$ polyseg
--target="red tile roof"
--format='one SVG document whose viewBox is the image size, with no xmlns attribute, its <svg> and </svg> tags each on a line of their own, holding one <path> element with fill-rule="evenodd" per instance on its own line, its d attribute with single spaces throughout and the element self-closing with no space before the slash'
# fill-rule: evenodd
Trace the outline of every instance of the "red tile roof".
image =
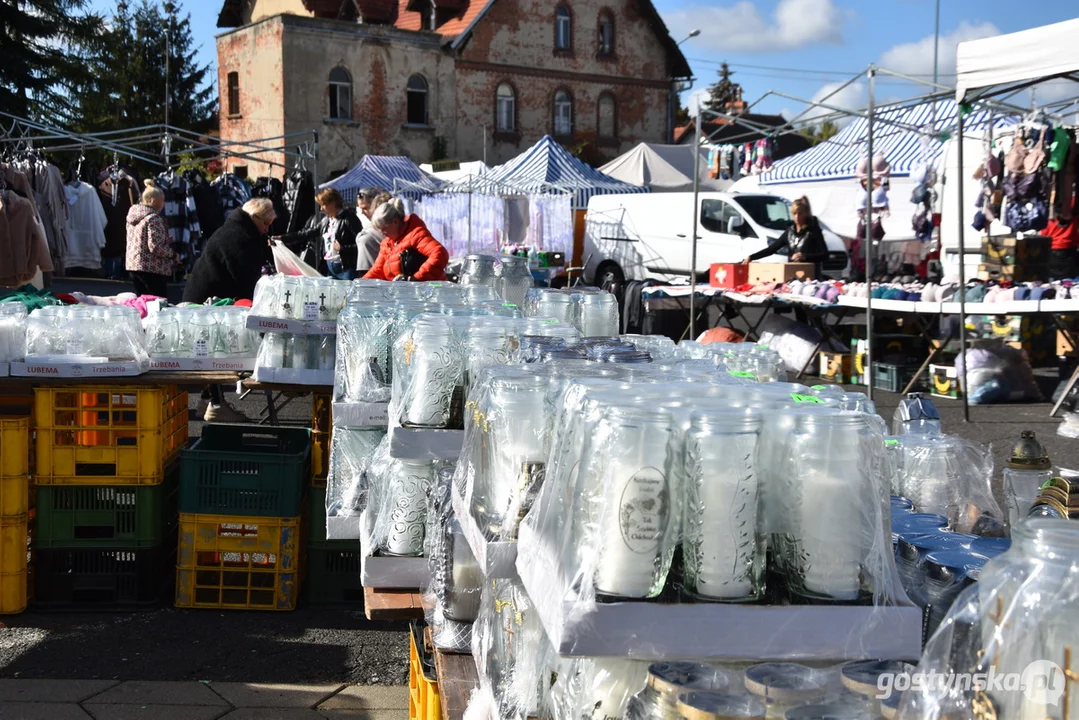
<svg viewBox="0 0 1079 720">
<path fill-rule="evenodd" d="M 436 6 L 445 10 L 458 10 L 458 14 L 438 27 L 435 32 L 447 39 L 456 37 L 465 31 L 471 24 L 495 0 L 436 0 Z M 398 0 L 399 4 L 397 19 L 394 25 L 400 29 L 417 31 L 421 29 L 421 13 L 408 9 L 416 0 Z"/>
</svg>

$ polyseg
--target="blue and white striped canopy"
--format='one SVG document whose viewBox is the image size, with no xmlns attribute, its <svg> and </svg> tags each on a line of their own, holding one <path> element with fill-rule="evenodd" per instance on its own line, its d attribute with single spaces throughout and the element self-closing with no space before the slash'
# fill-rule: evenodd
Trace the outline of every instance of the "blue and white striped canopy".
<svg viewBox="0 0 1079 720">
<path fill-rule="evenodd" d="M 437 179 L 425 173 L 408 158 L 404 156 L 383 156 L 365 155 L 359 163 L 346 173 L 320 186 L 335 188 L 341 193 L 346 203 L 351 204 L 355 202 L 358 192 L 367 187 L 380 187 L 396 196 L 418 199 L 424 195 L 437 191 L 441 184 Z"/>
<path fill-rule="evenodd" d="M 594 195 L 650 192 L 648 188 L 616 180 L 602 173 L 576 158 L 550 136 L 544 136 L 537 144 L 514 159 L 492 169 L 481 177 L 473 180 L 472 191 L 499 195 L 511 192 L 546 194 L 571 191 L 573 198 L 573 209 L 586 209 L 590 198 Z M 458 183 L 458 189 L 467 189 Z"/>
<path fill-rule="evenodd" d="M 939 101 L 935 107 L 931 104 L 883 110 L 874 117 L 874 154 L 882 153 L 890 164 L 892 176 L 905 176 L 927 164 L 936 166 L 946 146 L 938 138 L 941 133 L 955 133 L 956 105 L 954 101 Z M 868 121 L 864 118 L 856 118 L 831 139 L 790 157 L 775 162 L 772 169 L 759 177 L 759 185 L 855 178 L 857 164 L 867 151 Z M 964 118 L 964 132 L 985 129 L 990 116 L 988 111 L 979 110 Z M 994 127 L 1005 127 L 1014 123 L 1015 119 L 998 115 L 994 120 Z M 906 129 L 888 123 L 902 123 Z"/>
</svg>

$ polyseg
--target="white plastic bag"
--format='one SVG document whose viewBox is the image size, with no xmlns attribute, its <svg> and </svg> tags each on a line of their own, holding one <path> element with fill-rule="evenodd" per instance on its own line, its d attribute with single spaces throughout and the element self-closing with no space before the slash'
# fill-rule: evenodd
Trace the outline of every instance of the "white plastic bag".
<svg viewBox="0 0 1079 720">
<path fill-rule="evenodd" d="M 320 273 L 302 260 L 281 242 L 271 240 L 271 246 L 273 257 L 277 271 L 282 274 L 292 276 L 315 277 L 321 277 Z"/>
</svg>

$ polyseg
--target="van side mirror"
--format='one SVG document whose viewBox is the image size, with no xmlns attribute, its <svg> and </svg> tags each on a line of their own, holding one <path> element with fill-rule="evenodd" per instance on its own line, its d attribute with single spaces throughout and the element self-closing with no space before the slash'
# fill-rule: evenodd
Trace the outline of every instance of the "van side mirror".
<svg viewBox="0 0 1079 720">
<path fill-rule="evenodd" d="M 744 219 L 740 216 L 736 215 L 728 219 L 727 230 L 728 234 L 736 234 L 740 235 L 742 233 L 742 229 L 744 225 Z"/>
</svg>

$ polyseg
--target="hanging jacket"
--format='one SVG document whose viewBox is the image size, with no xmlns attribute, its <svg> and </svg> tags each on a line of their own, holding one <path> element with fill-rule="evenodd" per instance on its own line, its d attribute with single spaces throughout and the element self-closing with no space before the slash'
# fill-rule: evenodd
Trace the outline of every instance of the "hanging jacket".
<svg viewBox="0 0 1079 720">
<path fill-rule="evenodd" d="M 413 249 L 426 259 L 410 279 L 418 281 L 446 280 L 445 269 L 449 260 L 448 252 L 431 234 L 421 219 L 413 213 L 405 218 L 401 236 L 396 242 L 387 237 L 382 241 L 379 254 L 373 267 L 364 275 L 364 279 L 392 280 L 402 273 L 401 251 Z"/>
<path fill-rule="evenodd" d="M 200 232 L 203 238 L 208 238 L 219 228 L 224 224 L 225 214 L 216 190 L 199 170 L 192 169 L 184 173 L 184 178 L 188 184 L 188 196 L 194 200 Z"/>
<path fill-rule="evenodd" d="M 304 171 L 296 170 L 287 177 L 283 200 L 289 214 L 287 233 L 297 232 L 306 227 L 309 220 L 316 215 L 317 209 L 315 201 L 315 187 L 311 173 Z"/>
<path fill-rule="evenodd" d="M 252 197 L 264 197 L 271 200 L 275 213 L 275 219 L 268 232 L 269 236 L 279 236 L 288 232 L 290 213 L 283 200 L 284 192 L 284 186 L 280 180 L 270 177 L 258 177 L 252 189 Z"/>
<path fill-rule="evenodd" d="M 5 250 L 0 256 L 0 285 L 14 288 L 33 279 L 39 266 L 45 272 L 53 271 L 53 267 L 43 228 L 37 218 L 36 208 L 30 200 L 21 196 L 12 190 L 0 190 L 0 244 Z"/>
<path fill-rule="evenodd" d="M 74 184 L 65 186 L 69 205 L 69 210 L 67 226 L 68 246 L 67 266 L 95 270 L 101 269 L 102 250 L 106 243 L 105 229 L 108 218 L 98 196 L 98 192 L 90 185 L 81 181 Z"/>
<path fill-rule="evenodd" d="M 298 255 L 306 255 L 305 260 L 323 274 L 327 274 L 326 249 L 324 240 L 332 221 L 328 216 L 322 215 L 317 222 L 298 232 L 290 233 L 281 236 L 281 240 L 287 247 Z M 357 252 L 356 239 L 363 229 L 355 210 L 351 208 L 346 208 L 338 212 L 335 238 L 340 247 L 339 253 L 342 266 L 347 269 L 356 268 Z"/>
<path fill-rule="evenodd" d="M 268 260 L 269 249 L 265 237 L 259 232 L 251 218 L 241 209 L 236 209 L 229 214 L 224 224 L 207 242 L 192 270 L 183 294 L 183 302 L 201 304 L 211 297 L 242 299 L 252 299 L 256 283 L 261 276 L 263 264 Z"/>
<path fill-rule="evenodd" d="M 171 276 L 176 258 L 164 218 L 153 208 L 147 205 L 140 204 L 130 207 L 127 219 L 127 244 L 125 268 L 129 271 L 146 272 L 162 275 Z"/>
<path fill-rule="evenodd" d="M 101 253 L 102 258 L 121 258 L 126 256 L 127 234 L 127 215 L 133 204 L 132 200 L 134 184 L 132 179 L 125 177 L 120 178 L 120 185 L 115 195 L 115 205 L 113 201 L 114 197 L 110 182 L 107 190 L 104 181 L 110 178 L 106 172 L 103 180 L 99 176 L 99 185 L 97 189 L 98 197 L 107 217 L 105 231 L 106 243 Z"/>
</svg>

